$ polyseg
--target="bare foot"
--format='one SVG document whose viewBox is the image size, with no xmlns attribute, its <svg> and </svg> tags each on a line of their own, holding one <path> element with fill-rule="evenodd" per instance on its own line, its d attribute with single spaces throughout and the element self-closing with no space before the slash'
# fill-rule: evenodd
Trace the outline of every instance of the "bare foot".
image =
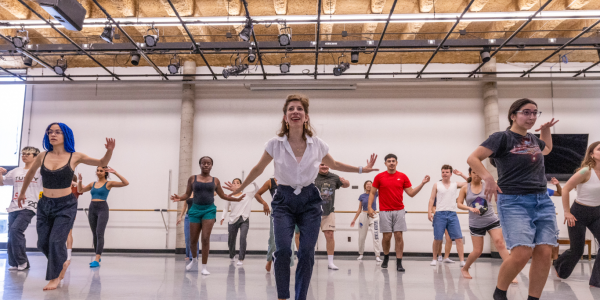
<svg viewBox="0 0 600 300">
<path fill-rule="evenodd" d="M 61 280 L 64 279 L 65 275 L 65 274 L 67 270 L 70 265 L 71 261 L 70 260 L 66 260 L 64 264 L 63 263 L 63 268 L 60 274 L 59 273 L 59 278 L 57 279 Z"/>
<path fill-rule="evenodd" d="M 53 290 L 57 289 L 57 288 L 59 284 L 61 279 L 60 278 L 56 278 L 54 279 L 49 281 L 49 282 L 43 289 L 44 291 Z"/>
<path fill-rule="evenodd" d="M 463 269 L 465 268 L 461 268 L 461 273 L 464 278 L 468 279 L 472 279 L 472 277 L 469 273 L 468 270 Z"/>
<path fill-rule="evenodd" d="M 272 261 L 268 261 L 265 267 L 266 271 L 269 272 L 270 272 L 272 264 Z"/>
</svg>

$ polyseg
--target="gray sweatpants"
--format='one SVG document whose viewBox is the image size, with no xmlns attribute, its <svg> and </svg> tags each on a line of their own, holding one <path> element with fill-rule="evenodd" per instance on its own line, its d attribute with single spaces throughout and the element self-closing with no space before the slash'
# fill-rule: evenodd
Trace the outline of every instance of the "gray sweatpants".
<svg viewBox="0 0 600 300">
<path fill-rule="evenodd" d="M 26 253 L 26 241 L 24 233 L 35 214 L 32 210 L 24 209 L 23 210 L 11 212 L 9 214 L 9 224 L 7 250 L 9 265 L 15 267 L 29 262 Z"/>
<path fill-rule="evenodd" d="M 247 236 L 249 228 L 249 218 L 244 221 L 242 216 L 232 224 L 228 224 L 228 239 L 229 257 L 232 258 L 236 255 L 236 242 L 238 230 L 241 232 L 240 237 L 240 243 L 239 260 L 244 260 L 246 251 L 247 243 Z"/>
</svg>

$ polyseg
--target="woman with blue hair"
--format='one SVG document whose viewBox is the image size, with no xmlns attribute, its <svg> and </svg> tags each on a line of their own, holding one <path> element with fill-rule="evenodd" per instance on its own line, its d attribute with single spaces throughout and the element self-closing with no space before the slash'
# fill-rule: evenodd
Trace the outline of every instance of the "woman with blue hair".
<svg viewBox="0 0 600 300">
<path fill-rule="evenodd" d="M 47 128 L 44 137 L 43 146 L 46 151 L 37 156 L 35 161 L 25 176 L 18 202 L 20 208 L 25 199 L 25 192 L 37 170 L 41 167 L 40 174 L 42 175 L 43 195 L 37 205 L 37 221 L 38 247 L 48 259 L 48 264 L 45 279 L 50 281 L 43 290 L 55 290 L 64 276 L 70 262 L 67 258 L 66 242 L 77 212 L 77 200 L 71 190 L 71 183 L 74 173 L 74 169 L 80 164 L 95 166 L 107 166 L 111 158 L 115 144 L 115 140 L 111 138 L 106 138 L 106 153 L 102 159 L 91 158 L 85 154 L 75 151 L 75 144 L 72 130 L 64 123 L 52 123 Z"/>
</svg>

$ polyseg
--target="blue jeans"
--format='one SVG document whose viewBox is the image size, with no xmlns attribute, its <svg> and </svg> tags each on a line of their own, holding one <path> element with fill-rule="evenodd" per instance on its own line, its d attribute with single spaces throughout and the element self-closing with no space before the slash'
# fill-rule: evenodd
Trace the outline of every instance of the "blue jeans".
<svg viewBox="0 0 600 300">
<path fill-rule="evenodd" d="M 460 224 L 456 212 L 452 211 L 437 211 L 434 216 L 433 220 L 434 234 L 434 240 L 443 240 L 444 234 L 446 229 L 447 229 L 451 239 L 454 240 L 458 239 L 462 239 L 462 234 Z"/>
<path fill-rule="evenodd" d="M 48 263 L 46 273 L 46 280 L 52 280 L 58 278 L 63 268 L 63 264 L 67 259 L 67 253 L 66 242 L 70 231 L 73 227 L 74 220 L 77 213 L 77 200 L 73 194 L 58 198 L 51 198 L 44 196 L 39 200 L 37 207 L 37 221 L 36 226 L 38 237 L 37 247 L 48 258 Z"/>
<path fill-rule="evenodd" d="M 184 230 L 186 249 L 186 257 L 190 259 L 191 261 L 192 257 L 192 254 L 190 248 L 190 224 L 188 214 L 185 214 L 184 223 Z M 197 247 L 198 251 L 197 256 L 197 258 L 200 252 L 199 241 Z"/>
<path fill-rule="evenodd" d="M 302 188 L 300 195 L 294 195 L 294 187 L 278 185 L 276 193 L 272 202 L 272 211 L 276 249 L 274 256 L 274 267 L 278 299 L 290 299 L 289 287 L 290 283 L 290 259 L 292 254 L 291 243 L 294 236 L 295 225 L 298 225 L 300 232 L 300 245 L 298 253 L 298 262 L 295 280 L 295 300 L 305 300 L 306 298 L 314 264 L 315 247 L 319 233 L 322 211 L 321 205 L 322 201 L 319 191 L 314 184 Z"/>
<path fill-rule="evenodd" d="M 503 234 L 508 250 L 518 246 L 526 246 L 532 248 L 538 245 L 545 245 L 558 246 L 557 240 L 559 231 L 557 225 L 555 207 L 548 194 L 545 192 L 538 194 L 516 195 L 510 195 L 498 194 L 498 201 L 497 205 L 500 222 L 503 228 Z"/>
</svg>

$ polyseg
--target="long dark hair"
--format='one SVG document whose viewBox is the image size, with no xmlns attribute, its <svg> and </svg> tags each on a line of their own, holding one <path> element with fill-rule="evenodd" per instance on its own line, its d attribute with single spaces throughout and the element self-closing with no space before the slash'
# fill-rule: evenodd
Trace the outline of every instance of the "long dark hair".
<svg viewBox="0 0 600 300">
<path fill-rule="evenodd" d="M 510 106 L 508 114 L 508 120 L 510 125 L 506 128 L 509 129 L 511 128 L 513 124 L 513 120 L 511 118 L 512 116 L 517 114 L 517 111 L 521 110 L 522 107 L 528 104 L 532 104 L 536 106 L 537 108 L 537 103 L 530 99 L 526 98 L 522 98 L 517 100 Z"/>
<path fill-rule="evenodd" d="M 471 183 L 472 181 L 472 177 L 470 175 L 472 171 L 472 169 L 470 166 L 468 170 L 469 177 L 467 179 L 467 183 Z"/>
</svg>

